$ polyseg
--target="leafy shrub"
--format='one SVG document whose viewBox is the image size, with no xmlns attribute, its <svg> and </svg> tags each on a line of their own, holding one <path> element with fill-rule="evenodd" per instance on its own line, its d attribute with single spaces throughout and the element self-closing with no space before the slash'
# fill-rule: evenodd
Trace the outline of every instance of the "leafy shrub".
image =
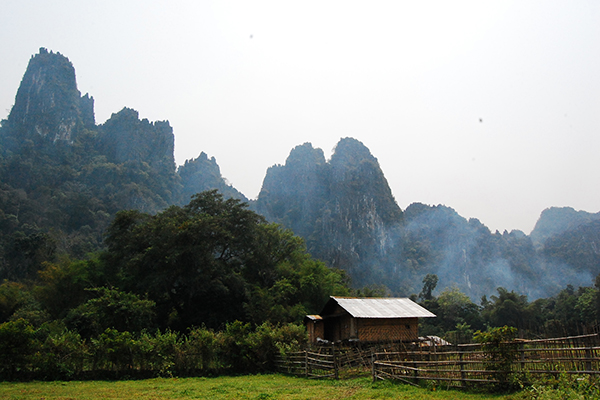
<svg viewBox="0 0 600 400">
<path fill-rule="evenodd" d="M 185 354 L 184 363 L 180 369 L 187 374 L 193 372 L 210 373 L 218 368 L 218 362 L 216 357 L 217 353 L 217 336 L 215 332 L 205 327 L 191 329 L 185 338 L 183 344 L 183 350 Z"/>
<path fill-rule="evenodd" d="M 281 354 L 287 351 L 297 351 L 307 343 L 307 338 L 305 330 L 301 325 L 289 324 L 275 326 L 268 322 L 266 322 L 256 328 L 255 332 L 251 333 L 248 338 L 251 351 L 250 353 L 254 368 L 262 371 L 274 369 L 274 362 L 276 354 Z"/>
<path fill-rule="evenodd" d="M 45 324 L 35 333 L 40 342 L 39 351 L 36 352 L 34 363 L 36 367 L 36 376 L 40 379 L 67 379 L 72 378 L 83 372 L 86 360 L 89 354 L 86 343 L 77 332 L 66 329 L 65 327 L 57 324 Z"/>
<path fill-rule="evenodd" d="M 145 332 L 141 334 L 136 347 L 136 363 L 142 370 L 153 371 L 158 375 L 163 376 L 172 376 L 178 364 L 181 364 L 182 352 L 182 340 L 179 334 L 168 330 L 163 333 L 159 330 L 153 335 L 149 334 Z"/>
<path fill-rule="evenodd" d="M 566 400 L 585 399 L 596 399 L 600 398 L 600 383 L 598 377 L 594 376 L 583 376 L 577 375 L 573 376 L 566 374 L 562 374 L 557 377 L 546 380 L 538 379 L 526 387 L 520 392 L 513 396 L 514 400 L 547 400 L 562 399 Z"/>
<path fill-rule="evenodd" d="M 36 350 L 35 332 L 34 328 L 29 322 L 22 319 L 18 319 L 0 324 L 0 376 L 4 379 L 14 379 L 23 374 L 31 371 L 31 362 Z"/>
<path fill-rule="evenodd" d="M 248 338 L 251 331 L 250 324 L 239 321 L 235 321 L 226 325 L 225 330 L 218 333 L 216 338 L 217 350 L 217 355 L 220 362 L 223 367 L 234 372 L 249 372 L 253 371 L 250 353 L 251 352 L 250 345 Z"/>
<path fill-rule="evenodd" d="M 93 356 L 93 365 L 92 369 L 115 371 L 121 371 L 133 368 L 134 353 L 138 353 L 139 342 L 135 340 L 130 332 L 120 332 L 115 329 L 108 328 L 97 338 L 91 340 L 91 352 Z"/>
<path fill-rule="evenodd" d="M 500 382 L 499 387 L 506 387 L 509 381 L 513 363 L 517 358 L 517 344 L 513 341 L 517 333 L 517 328 L 506 326 L 501 327 L 492 328 L 485 332 L 477 331 L 474 336 L 475 341 L 483 344 L 482 350 L 485 352 L 486 360 L 486 370 L 495 371 L 494 377 Z"/>
</svg>

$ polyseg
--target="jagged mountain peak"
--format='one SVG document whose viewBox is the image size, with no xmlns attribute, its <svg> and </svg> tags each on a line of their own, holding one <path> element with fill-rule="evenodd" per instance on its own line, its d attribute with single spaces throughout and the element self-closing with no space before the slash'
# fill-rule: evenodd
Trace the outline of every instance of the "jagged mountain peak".
<svg viewBox="0 0 600 400">
<path fill-rule="evenodd" d="M 82 98 L 77 87 L 74 67 L 67 57 L 40 47 L 40 52 L 31 58 L 18 90 L 8 121 L 17 136 L 37 135 L 49 139 L 53 142 L 61 141 L 72 142 L 74 134 L 84 126 L 94 125 L 93 108 L 93 99 L 87 95 Z"/>
<path fill-rule="evenodd" d="M 147 161 L 149 154 L 159 152 L 164 153 L 159 157 L 173 158 L 174 144 L 174 137 L 172 128 L 168 121 L 159 121 L 151 122 L 145 118 L 140 120 L 138 111 L 125 107 L 121 111 L 112 114 L 110 118 L 100 127 L 105 137 L 116 145 L 115 152 L 116 152 L 115 159 L 119 162 L 123 162 L 136 159 L 142 161 Z M 143 145 L 145 151 L 141 151 L 140 145 Z"/>
<path fill-rule="evenodd" d="M 187 204 L 192 195 L 208 190 L 217 189 L 226 197 L 236 198 L 247 202 L 248 200 L 243 194 L 227 183 L 221 174 L 220 169 L 214 157 L 209 158 L 206 153 L 201 152 L 199 156 L 195 159 L 186 160 L 184 164 L 178 168 L 178 174 L 181 179 L 182 189 L 182 197 L 181 195 L 182 204 Z"/>
<path fill-rule="evenodd" d="M 600 213 L 591 213 L 584 211 L 577 211 L 571 207 L 551 207 L 543 210 L 533 230 L 530 235 L 533 241 L 539 244 L 543 244 L 550 237 L 562 234 L 562 233 L 576 228 L 581 225 L 600 219 Z"/>
<path fill-rule="evenodd" d="M 363 143 L 356 139 L 348 137 L 340 139 L 340 140 L 336 146 L 330 161 L 331 165 L 335 167 L 346 167 L 356 165 L 363 161 L 368 161 L 378 163 L 377 159 L 372 155 L 370 151 Z"/>
<path fill-rule="evenodd" d="M 314 148 L 311 143 L 307 142 L 303 144 L 294 147 L 286 160 L 286 166 L 302 166 L 304 167 L 324 164 L 326 162 L 323 151 L 319 148 Z"/>
</svg>

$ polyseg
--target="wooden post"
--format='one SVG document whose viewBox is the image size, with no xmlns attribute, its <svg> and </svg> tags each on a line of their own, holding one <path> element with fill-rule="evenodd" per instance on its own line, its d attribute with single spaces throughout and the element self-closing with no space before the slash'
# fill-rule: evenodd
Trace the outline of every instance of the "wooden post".
<svg viewBox="0 0 600 400">
<path fill-rule="evenodd" d="M 373 382 L 375 382 L 377 377 L 376 378 L 375 361 L 375 354 L 373 349 L 371 349 L 371 364 L 372 376 Z"/>
<path fill-rule="evenodd" d="M 308 362 L 309 362 L 308 357 L 308 351 L 306 350 L 304 350 L 305 356 L 305 377 L 308 378 L 309 371 L 309 367 Z"/>
<path fill-rule="evenodd" d="M 336 355 L 335 347 L 335 343 L 332 343 L 332 352 L 334 368 L 334 376 L 337 381 L 339 379 L 338 362 Z"/>
<path fill-rule="evenodd" d="M 462 387 L 466 386 L 466 375 L 464 370 L 463 357 L 463 353 L 461 352 L 459 352 L 459 362 L 461 381 L 461 385 Z"/>
<path fill-rule="evenodd" d="M 524 373 L 525 371 L 525 344 L 523 343 L 522 342 L 519 346 L 520 356 L 521 366 L 521 370 L 520 372 Z"/>
<path fill-rule="evenodd" d="M 413 364 L 415 380 L 414 380 L 416 385 L 419 385 L 419 381 L 418 376 L 419 376 L 418 371 L 417 369 L 419 364 L 416 363 L 416 360 L 413 359 Z M 422 361 L 422 358 L 421 359 Z"/>
<path fill-rule="evenodd" d="M 591 359 L 592 355 L 591 348 L 593 345 L 591 338 L 585 338 L 587 339 L 582 342 L 584 342 L 585 350 L 585 359 L 586 357 L 585 367 L 586 371 L 591 371 L 592 369 L 592 364 Z"/>
</svg>

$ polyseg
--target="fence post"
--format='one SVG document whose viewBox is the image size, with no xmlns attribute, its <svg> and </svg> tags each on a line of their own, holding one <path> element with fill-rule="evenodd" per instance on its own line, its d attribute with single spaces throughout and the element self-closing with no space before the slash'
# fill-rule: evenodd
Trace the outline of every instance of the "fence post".
<svg viewBox="0 0 600 400">
<path fill-rule="evenodd" d="M 338 361 L 336 355 L 335 347 L 335 343 L 332 343 L 332 352 L 334 367 L 334 376 L 336 380 L 339 379 L 338 366 Z"/>
<path fill-rule="evenodd" d="M 418 385 L 419 385 L 419 381 L 418 376 L 419 376 L 418 371 L 418 363 L 417 365 L 416 360 L 413 359 L 414 374 L 415 378 L 415 384 Z"/>
<path fill-rule="evenodd" d="M 459 353 L 459 362 L 461 381 L 461 385 L 462 387 L 466 386 L 466 375 L 464 369 L 463 357 L 463 353 L 457 349 L 457 350 Z"/>
<path fill-rule="evenodd" d="M 308 351 L 306 350 L 304 350 L 305 356 L 305 377 L 308 378 L 309 372 L 309 368 Z"/>
<path fill-rule="evenodd" d="M 592 359 L 591 347 L 593 346 L 592 339 L 587 337 L 585 341 L 584 339 L 585 352 L 585 356 L 586 360 L 585 364 L 586 372 L 592 370 L 592 366 L 591 357 Z"/>
<path fill-rule="evenodd" d="M 519 346 L 520 357 L 521 365 L 521 370 L 520 372 L 524 373 L 525 371 L 525 344 L 523 341 Z"/>
<path fill-rule="evenodd" d="M 374 383 L 376 380 L 375 361 L 375 354 L 373 349 L 371 349 L 371 363 L 372 377 Z"/>
</svg>

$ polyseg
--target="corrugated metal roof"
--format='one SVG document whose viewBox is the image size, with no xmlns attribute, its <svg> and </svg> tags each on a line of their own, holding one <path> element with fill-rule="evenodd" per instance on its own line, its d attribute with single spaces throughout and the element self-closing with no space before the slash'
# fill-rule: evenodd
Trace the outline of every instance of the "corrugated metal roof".
<svg viewBox="0 0 600 400">
<path fill-rule="evenodd" d="M 354 318 L 414 318 L 435 317 L 437 316 L 408 298 L 358 298 L 336 297 L 330 297 L 335 301 Z"/>
</svg>

